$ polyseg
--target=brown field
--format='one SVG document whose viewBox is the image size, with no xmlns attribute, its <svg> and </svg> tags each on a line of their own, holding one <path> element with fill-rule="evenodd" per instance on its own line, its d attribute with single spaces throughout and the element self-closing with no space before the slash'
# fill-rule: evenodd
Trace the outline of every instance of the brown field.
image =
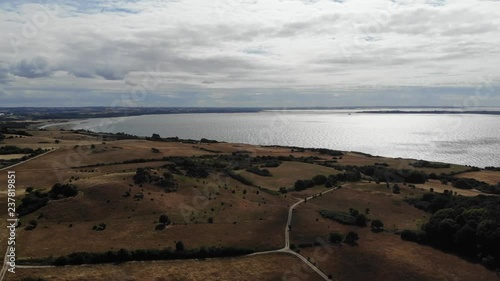
<svg viewBox="0 0 500 281">
<path fill-rule="evenodd" d="M 104 281 L 178 281 L 221 281 L 246 280 L 250 281 L 259 280 L 265 281 L 284 280 L 296 280 L 297 275 L 292 270 L 296 268 L 301 269 L 300 275 L 302 281 L 317 281 L 322 280 L 318 275 L 307 268 L 303 267 L 300 260 L 293 256 L 284 254 L 270 254 L 266 255 L 220 259 L 163 261 L 149 262 L 131 262 L 119 265 L 113 265 L 109 264 L 88 266 L 69 266 L 58 268 L 34 269 L 18 269 L 14 277 L 7 275 L 9 280 L 20 280 L 25 277 L 45 278 L 52 281 L 85 281 L 89 280 Z"/>
<path fill-rule="evenodd" d="M 246 178 L 250 180 L 255 184 L 272 190 L 277 190 L 281 187 L 293 187 L 296 180 L 310 179 L 319 174 L 325 175 L 336 174 L 339 172 L 332 168 L 321 166 L 316 164 L 312 164 L 299 162 L 283 162 L 279 167 L 267 168 L 273 176 L 271 177 L 260 176 L 250 172 L 242 171 L 241 174 Z"/>
<path fill-rule="evenodd" d="M 215 180 L 197 181 L 189 178 L 179 177 L 179 191 L 174 193 L 166 193 L 154 186 L 145 185 L 141 188 L 135 185 L 130 186 L 132 173 L 104 175 L 76 181 L 82 192 L 78 197 L 49 202 L 49 205 L 36 212 L 25 217 L 24 222 L 36 218 L 43 212 L 43 218 L 39 219 L 37 229 L 30 231 L 20 230 L 18 236 L 21 245 L 29 245 L 29 247 L 20 246 L 19 252 L 22 257 L 44 257 L 49 252 L 54 255 L 63 255 L 83 249 L 90 251 L 100 251 L 123 248 L 129 249 L 174 247 L 176 241 L 182 240 L 188 248 L 204 246 L 235 246 L 253 248 L 257 250 L 277 249 L 283 245 L 283 232 L 287 209 L 282 198 L 263 193 L 256 194 L 257 188 L 244 186 L 228 179 L 228 188 L 219 188 Z M 175 224 L 162 231 L 154 231 L 159 214 L 167 213 Z M 106 231 L 97 232 L 92 230 L 93 226 L 102 222 L 107 223 Z M 133 196 L 141 191 L 145 195 L 143 200 L 134 200 Z M 126 198 L 121 195 L 129 189 L 132 196 Z M 214 218 L 213 225 L 206 222 L 210 216 Z M 70 208 L 73 212 L 64 212 Z M 247 194 L 242 194 L 246 188 Z"/>
<path fill-rule="evenodd" d="M 484 193 L 474 189 L 459 189 L 454 187 L 449 184 L 446 185 L 441 183 L 439 180 L 430 180 L 424 184 L 416 184 L 417 188 L 422 189 L 422 190 L 427 192 L 432 188 L 433 188 L 435 192 L 440 192 L 440 193 L 444 192 L 444 190 L 452 191 L 455 193 L 465 196 L 476 196 Z"/>
<path fill-rule="evenodd" d="M 381 280 L 394 281 L 407 280 L 424 281 L 467 281 L 474 280 L 480 281 L 499 280 L 495 272 L 487 270 L 481 265 L 468 262 L 454 255 L 448 254 L 435 249 L 410 242 L 403 241 L 396 235 L 388 233 L 381 233 L 375 234 L 370 231 L 358 231 L 360 238 L 358 246 L 350 246 L 346 245 L 340 246 L 305 248 L 301 249 L 301 254 L 317 264 L 322 271 L 332 274 L 334 280 L 347 281 Z"/>
<path fill-rule="evenodd" d="M 393 194 L 386 190 L 385 185 L 377 185 L 382 186 L 380 190 L 369 188 L 364 185 L 349 184 L 349 185 L 319 197 L 312 199 L 296 208 L 292 222 L 293 231 L 291 243 L 299 244 L 304 243 L 313 243 L 318 237 L 327 241 L 329 233 L 335 230 L 344 233 L 356 227 L 342 225 L 328 219 L 321 217 L 319 210 L 341 211 L 346 212 L 351 208 L 358 209 L 360 213 L 365 213 L 366 208 L 370 209 L 367 215 L 368 219 L 379 219 L 383 221 L 387 231 L 391 231 L 407 229 L 416 229 L 421 224 L 427 221 L 429 214 L 417 209 L 406 203 L 402 202 L 402 198 L 410 192 L 403 187 L 400 195 Z"/>
<path fill-rule="evenodd" d="M 463 173 L 456 175 L 457 177 L 466 178 L 473 178 L 477 180 L 486 182 L 486 183 L 494 185 L 500 183 L 500 171 L 493 171 L 483 170 L 481 171 L 473 172 L 469 172 Z"/>
<path fill-rule="evenodd" d="M 409 163 L 415 162 L 415 159 L 392 158 L 382 157 L 368 157 L 357 153 L 349 152 L 340 159 L 338 161 L 339 164 L 348 165 L 372 165 L 376 163 L 385 163 L 389 164 L 389 167 L 397 169 L 414 169 L 428 173 L 434 172 L 438 174 L 443 173 L 455 172 L 464 171 L 470 168 L 469 167 L 458 165 L 451 164 L 450 168 L 442 168 L 438 169 L 426 168 L 418 168 L 412 167 Z"/>
<path fill-rule="evenodd" d="M 0 160 L 4 160 L 19 159 L 27 155 L 28 154 L 8 154 L 6 155 L 0 155 Z"/>
<path fill-rule="evenodd" d="M 483 266 L 470 263 L 460 258 L 429 247 L 422 246 L 415 243 L 402 241 L 394 231 L 405 229 L 416 229 L 427 220 L 429 215 L 401 201 L 407 191 L 403 188 L 402 195 L 395 195 L 383 190 L 383 188 L 374 189 L 369 186 L 353 185 L 313 199 L 299 206 L 295 212 L 292 224 L 292 243 L 296 244 L 319 242 L 322 246 L 301 248 L 300 253 L 318 264 L 320 269 L 327 274 L 332 274 L 335 280 L 355 281 L 360 280 L 467 280 L 495 280 L 495 273 L 487 270 Z M 381 219 L 385 226 L 385 231 L 380 233 L 373 233 L 369 227 L 346 226 L 321 217 L 317 210 L 325 209 L 336 211 L 348 211 L 349 208 L 357 208 L 360 212 L 364 212 L 365 208 L 370 208 L 369 219 Z M 332 232 L 337 232 L 344 235 L 350 231 L 356 231 L 360 235 L 359 246 L 333 245 L 328 243 L 328 235 Z"/>
</svg>

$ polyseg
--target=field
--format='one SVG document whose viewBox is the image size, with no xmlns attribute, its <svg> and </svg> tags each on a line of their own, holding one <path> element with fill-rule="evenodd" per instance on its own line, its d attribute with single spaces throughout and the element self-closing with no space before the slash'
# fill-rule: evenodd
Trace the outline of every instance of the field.
<svg viewBox="0 0 500 281">
<path fill-rule="evenodd" d="M 296 180 L 310 179 L 319 174 L 323 175 L 338 174 L 337 170 L 315 164 L 296 162 L 284 162 L 278 167 L 267 168 L 273 176 L 269 177 L 261 176 L 246 171 L 242 171 L 241 174 L 245 177 L 249 179 L 257 185 L 273 190 L 277 190 L 281 187 L 292 187 Z"/>
<path fill-rule="evenodd" d="M 500 171 L 491 171 L 481 170 L 483 171 L 472 172 L 468 172 L 459 174 L 456 176 L 463 178 L 473 178 L 493 185 L 496 184 L 500 183 Z"/>
<path fill-rule="evenodd" d="M 325 185 L 318 185 L 299 191 L 291 189 L 297 180 L 308 180 L 317 175 L 338 175 L 344 171 L 319 164 L 333 157 L 316 151 L 225 143 L 166 142 L 141 139 L 118 139 L 80 132 L 48 130 L 30 132 L 34 136 L 6 138 L 3 144 L 29 148 L 51 149 L 49 153 L 9 169 L 16 171 L 16 187 L 18 203 L 31 189 L 46 193 L 57 183 L 76 185 L 79 189 L 77 196 L 49 201 L 47 205 L 21 218 L 21 226 L 17 231 L 17 257 L 25 262 L 35 259 L 62 256 L 81 251 L 99 253 L 108 251 L 175 248 L 177 242 L 182 241 L 187 250 L 205 247 L 232 247 L 249 249 L 253 251 L 270 251 L 282 248 L 285 243 L 284 231 L 290 206 L 299 200 L 329 190 Z M 400 184 L 401 190 L 397 195 L 384 183 L 378 183 L 365 177 L 355 182 L 337 183 L 341 188 L 309 200 L 297 206 L 293 212 L 290 243 L 326 274 L 331 274 L 334 280 L 470 280 L 472 271 L 481 281 L 490 278 L 495 274 L 481 266 L 429 247 L 402 241 L 398 234 L 403 229 L 417 229 L 429 219 L 430 214 L 415 208 L 404 201 L 430 191 L 441 192 L 448 190 L 463 196 L 477 196 L 480 191 L 457 189 L 433 179 L 417 185 Z M 162 261 L 41 268 L 19 268 L 16 276 L 8 275 L 8 280 L 19 280 L 25 276 L 41 277 L 51 280 L 322 280 L 320 276 L 293 255 L 271 253 L 254 256 L 217 259 Z M 197 165 L 222 165 L 228 161 L 242 163 L 257 156 L 290 157 L 315 157 L 314 164 L 292 159 L 283 162 L 277 167 L 269 167 L 270 177 L 257 175 L 242 168 L 233 172 L 252 182 L 248 185 L 220 169 L 212 169 L 206 177 L 191 176 L 174 161 L 188 160 Z M 380 219 L 385 223 L 384 231 L 377 233 L 352 225 L 344 225 L 322 217 L 318 211 L 348 212 L 351 207 L 366 215 L 369 220 Z M 395 169 L 409 169 L 415 160 L 373 157 L 350 152 L 335 158 L 336 164 L 361 166 L 384 163 Z M 136 183 L 134 177 L 139 168 L 147 168 L 156 175 L 171 174 L 177 189 L 170 193 L 152 182 Z M 358 246 L 339 246 L 327 242 L 331 231 L 344 234 L 353 229 L 361 236 Z M 499 172 L 479 171 L 459 175 L 489 182 L 497 181 Z M 423 168 L 418 170 L 435 173 L 465 171 L 469 167 L 453 165 L 448 168 Z M 156 229 L 161 214 L 168 215 L 172 223 L 161 230 Z M 298 279 L 284 273 L 297 268 L 303 271 Z M 441 271 L 440 275 L 434 274 L 441 268 L 455 268 L 455 272 Z M 0 200 L 6 201 L 6 189 L 0 191 Z M 290 188 L 286 194 L 277 193 L 280 187 Z M 96 231 L 94 227 L 105 223 L 105 230 Z M 34 229 L 25 228 L 32 221 L 37 221 Z M 0 178 L 5 179 L 8 171 L 1 170 Z M 180 169 L 176 173 L 169 170 L 172 165 Z M 1 231 L 0 236 L 4 242 L 7 232 Z M 5 213 L 0 226 L 5 228 Z M 0 250 L 6 250 L 3 242 Z"/>
<path fill-rule="evenodd" d="M 333 192 L 311 200 L 297 208 L 292 223 L 292 241 L 296 246 L 320 242 L 318 246 L 304 246 L 300 248 L 300 253 L 304 256 L 310 258 L 324 272 L 332 274 L 335 280 L 349 281 L 354 280 L 486 280 L 496 280 L 495 273 L 484 269 L 481 265 L 470 263 L 462 259 L 435 249 L 404 241 L 393 233 L 405 229 L 416 229 L 428 220 L 428 214 L 401 201 L 412 189 L 403 189 L 401 195 L 395 195 L 383 188 L 378 188 L 374 185 L 360 185 L 347 186 Z M 320 216 L 318 211 L 324 209 L 335 211 L 348 211 L 349 207 L 364 212 L 369 207 L 368 219 L 381 219 L 385 226 L 385 231 L 378 233 L 372 232 L 368 226 L 363 228 L 355 226 L 343 225 Z M 344 235 L 350 231 L 358 232 L 360 238 L 357 246 L 345 245 L 341 246 L 327 243 L 329 233 L 336 232 Z"/>
<path fill-rule="evenodd" d="M 135 262 L 118 265 L 73 266 L 61 268 L 19 270 L 15 277 L 8 280 L 20 280 L 24 277 L 34 277 L 54 281 L 82 281 L 86 280 L 107 281 L 168 281 L 221 281 L 246 280 L 250 281 L 259 280 L 267 281 L 278 280 L 296 280 L 299 275 L 303 281 L 316 281 L 323 280 L 308 268 L 303 269 L 298 259 L 292 256 L 281 254 L 268 255 L 236 258 L 179 261 Z M 300 269 L 300 275 L 293 270 Z M 283 268 L 283 264 L 288 265 Z"/>
</svg>

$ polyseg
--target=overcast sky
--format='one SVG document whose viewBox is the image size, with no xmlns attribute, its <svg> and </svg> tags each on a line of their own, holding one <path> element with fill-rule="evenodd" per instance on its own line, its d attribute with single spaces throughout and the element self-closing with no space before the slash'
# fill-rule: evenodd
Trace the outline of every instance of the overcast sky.
<svg viewBox="0 0 500 281">
<path fill-rule="evenodd" d="M 0 106 L 83 106 L 87 105 L 120 106 L 346 106 L 393 105 L 500 106 L 500 1 L 471 0 L 463 1 L 429 0 L 253 0 L 99 1 L 55 0 L 33 1 L 0 1 Z"/>
</svg>

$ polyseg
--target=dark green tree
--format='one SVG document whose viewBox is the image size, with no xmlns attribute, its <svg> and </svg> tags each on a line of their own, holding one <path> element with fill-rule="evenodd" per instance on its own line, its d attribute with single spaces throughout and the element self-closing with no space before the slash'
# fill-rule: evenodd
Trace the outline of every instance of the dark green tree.
<svg viewBox="0 0 500 281">
<path fill-rule="evenodd" d="M 350 231 L 346 236 L 344 240 L 344 244 L 345 243 L 353 245 L 357 244 L 358 239 L 359 241 L 359 236 L 356 232 Z"/>
<path fill-rule="evenodd" d="M 185 246 L 182 241 L 177 241 L 179 242 L 176 242 L 175 248 L 177 252 L 183 252 L 185 250 Z"/>
<path fill-rule="evenodd" d="M 342 234 L 336 232 L 332 232 L 331 234 L 330 232 L 329 241 L 332 243 L 338 243 L 342 242 L 342 241 L 344 238 Z"/>
<path fill-rule="evenodd" d="M 171 220 L 170 219 L 167 215 L 163 214 L 161 216 L 160 214 L 159 221 L 159 222 L 165 225 L 167 225 L 171 224 Z"/>
<path fill-rule="evenodd" d="M 379 232 L 383 230 L 384 225 L 382 221 L 378 219 L 376 219 L 372 221 L 370 227 L 374 232 Z"/>
</svg>

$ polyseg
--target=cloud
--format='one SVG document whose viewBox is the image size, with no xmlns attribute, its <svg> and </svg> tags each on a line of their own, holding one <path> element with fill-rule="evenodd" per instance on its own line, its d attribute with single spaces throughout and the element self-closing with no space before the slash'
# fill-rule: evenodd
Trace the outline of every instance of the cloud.
<svg viewBox="0 0 500 281">
<path fill-rule="evenodd" d="M 3 62 L 0 62 L 0 84 L 2 84 L 6 83 L 10 80 L 9 77 L 10 71 L 10 67 L 7 63 Z"/>
<path fill-rule="evenodd" d="M 423 96 L 429 91 L 440 93 L 439 87 L 453 87 L 470 90 L 477 86 L 482 77 L 491 77 L 495 87 L 499 88 L 500 74 L 497 67 L 500 62 L 500 3 L 496 1 L 441 1 L 435 0 L 397 1 L 375 0 L 369 2 L 358 0 L 341 1 L 261 0 L 232 1 L 228 0 L 128 1 L 113 0 L 101 1 L 38 1 L 22 0 L 0 6 L 0 22 L 6 27 L 0 30 L 1 43 L 0 83 L 6 85 L 9 91 L 29 102 L 33 96 L 42 97 L 56 91 L 59 95 L 93 102 L 114 100 L 117 96 L 130 94 L 131 88 L 144 86 L 145 78 L 156 82 L 148 90 L 157 105 L 163 96 L 167 104 L 215 104 L 264 105 L 283 101 L 284 93 L 290 93 L 287 103 L 300 105 L 306 101 L 322 105 L 327 94 L 331 103 L 368 101 L 375 102 L 416 102 L 420 100 L 395 94 L 391 89 L 418 88 Z M 35 14 L 42 15 L 49 10 L 47 21 L 40 25 L 29 21 Z M 393 99 L 373 99 L 368 97 L 384 91 L 394 95 Z M 22 31 L 31 24 L 36 32 L 27 36 Z M 17 38 L 18 49 L 14 52 L 9 38 Z M 428 103 L 441 103 L 442 99 L 426 99 Z M 250 93 L 267 93 L 261 97 Z M 496 92 L 490 100 L 497 102 Z M 55 75 L 60 72 L 70 75 Z M 93 99 L 84 99 L 87 94 Z M 416 89 L 412 94 L 420 95 Z"/>
<path fill-rule="evenodd" d="M 41 57 L 36 57 L 29 60 L 24 59 L 12 67 L 11 71 L 14 75 L 27 78 L 34 78 L 45 77 L 49 76 L 52 72 L 49 68 L 48 62 L 45 58 Z"/>
</svg>

